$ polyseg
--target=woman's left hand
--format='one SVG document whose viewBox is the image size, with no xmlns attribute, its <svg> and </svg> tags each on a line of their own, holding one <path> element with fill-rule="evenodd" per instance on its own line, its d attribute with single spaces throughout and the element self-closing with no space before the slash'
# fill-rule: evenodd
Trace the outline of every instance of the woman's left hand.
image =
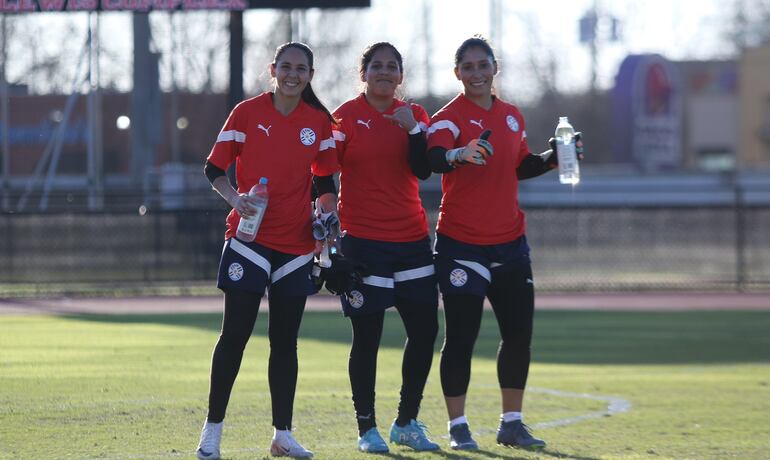
<svg viewBox="0 0 770 460">
<path fill-rule="evenodd" d="M 556 142 L 555 138 L 551 138 L 548 140 L 548 144 L 551 150 L 551 154 L 546 161 L 547 165 L 552 169 L 558 167 L 558 157 L 556 147 Z M 582 139 L 582 132 L 575 132 L 575 140 L 576 154 L 578 161 L 582 161 L 585 157 L 584 152 L 584 145 Z"/>
<path fill-rule="evenodd" d="M 383 114 L 383 117 L 398 125 L 407 131 L 411 131 L 418 124 L 414 116 L 411 107 L 411 103 L 397 108 L 392 114 Z"/>
</svg>

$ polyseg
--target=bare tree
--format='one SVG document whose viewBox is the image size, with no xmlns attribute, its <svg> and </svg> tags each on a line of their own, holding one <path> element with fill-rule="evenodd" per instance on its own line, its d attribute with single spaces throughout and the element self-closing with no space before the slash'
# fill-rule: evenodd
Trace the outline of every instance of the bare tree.
<svg viewBox="0 0 770 460">
<path fill-rule="evenodd" d="M 289 11 L 281 11 L 268 17 L 263 13 L 253 13 L 245 17 L 244 72 L 244 90 L 247 95 L 255 95 L 271 88 L 270 77 L 266 66 L 272 61 L 276 46 L 291 40 L 291 20 Z"/>
<path fill-rule="evenodd" d="M 364 45 L 354 38 L 358 35 L 358 26 L 361 22 L 360 17 L 361 13 L 357 10 L 311 10 L 304 15 L 304 21 L 300 28 L 300 37 L 304 40 L 313 48 L 315 56 L 315 75 L 313 81 L 313 85 L 324 102 L 332 108 L 337 106 L 357 93 L 360 88 L 357 69 L 358 59 Z"/>
<path fill-rule="evenodd" d="M 70 92 L 76 64 L 86 42 L 86 23 L 84 14 L 67 15 L 61 19 L 62 23 L 60 27 L 50 27 L 50 19 L 46 22 L 41 15 L 11 16 L 7 18 L 8 36 L 7 53 L 8 57 L 7 76 L 9 84 L 26 85 L 30 93 L 65 93 Z"/>
<path fill-rule="evenodd" d="M 185 12 L 157 13 L 151 15 L 153 43 L 157 51 L 161 52 L 160 72 L 161 86 L 165 91 L 174 88 L 182 91 L 211 93 L 227 91 L 229 65 L 227 51 L 229 44 L 228 23 L 229 13 L 220 11 L 183 11 Z"/>
<path fill-rule="evenodd" d="M 733 0 L 731 8 L 731 12 L 732 20 L 725 23 L 725 34 L 728 40 L 733 46 L 735 51 L 739 53 L 748 48 L 770 44 L 770 0 Z"/>
</svg>

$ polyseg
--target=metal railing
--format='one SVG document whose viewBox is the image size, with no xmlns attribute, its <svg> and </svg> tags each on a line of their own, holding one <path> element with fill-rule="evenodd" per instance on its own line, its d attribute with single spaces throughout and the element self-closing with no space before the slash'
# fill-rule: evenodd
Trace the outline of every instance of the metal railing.
<svg viewBox="0 0 770 460">
<path fill-rule="evenodd" d="M 685 206 L 566 207 L 556 206 L 526 206 L 528 226 L 527 234 L 532 250 L 533 266 L 539 291 L 690 290 L 764 290 L 770 287 L 770 205 L 719 206 L 715 207 Z M 53 213 L 0 213 L 0 284 L 5 292 L 12 292 L 15 286 L 38 286 L 38 292 L 56 292 L 55 284 L 70 292 L 80 285 L 124 286 L 151 286 L 166 283 L 197 283 L 214 286 L 222 246 L 226 208 L 213 206 L 195 209 L 169 210 L 149 205 L 140 213 L 133 204 L 130 211 L 90 212 L 72 210 Z M 428 193 L 423 200 L 434 225 L 437 212 L 437 197 Z"/>
</svg>

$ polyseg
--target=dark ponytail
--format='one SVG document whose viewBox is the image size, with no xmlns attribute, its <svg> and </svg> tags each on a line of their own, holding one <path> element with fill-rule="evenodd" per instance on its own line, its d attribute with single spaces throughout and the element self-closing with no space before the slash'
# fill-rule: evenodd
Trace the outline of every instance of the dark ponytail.
<svg viewBox="0 0 770 460">
<path fill-rule="evenodd" d="M 336 121 L 330 112 L 319 99 L 314 92 L 309 81 L 301 94 L 301 99 L 310 106 L 325 113 L 331 122 L 336 124 Z M 289 48 L 295 48 L 301 50 L 307 57 L 310 69 L 314 71 L 313 64 L 313 53 L 309 46 L 300 42 L 289 42 L 279 46 L 276 50 L 273 61 L 273 65 L 275 66 L 282 53 Z"/>
<path fill-rule="evenodd" d="M 475 47 L 481 48 L 491 59 L 494 64 L 497 64 L 494 52 L 488 41 L 482 35 L 474 35 L 474 36 L 464 41 L 456 51 L 455 56 L 455 66 L 458 66 L 462 60 L 466 51 L 470 48 Z"/>
</svg>

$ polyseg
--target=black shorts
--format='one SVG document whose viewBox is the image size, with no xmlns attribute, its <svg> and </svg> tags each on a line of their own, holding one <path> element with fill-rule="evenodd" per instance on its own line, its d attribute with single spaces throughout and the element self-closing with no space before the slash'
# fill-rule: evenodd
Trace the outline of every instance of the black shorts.
<svg viewBox="0 0 770 460">
<path fill-rule="evenodd" d="M 437 233 L 435 246 L 436 262 L 436 271 L 440 290 L 443 295 L 460 294 L 466 294 L 486 296 L 488 285 L 494 281 L 495 273 L 503 271 L 513 265 L 530 265 L 530 249 L 524 235 L 511 242 L 493 245 L 479 245 L 464 243 Z M 534 284 L 533 279 L 527 279 L 530 283 Z"/>
<path fill-rule="evenodd" d="M 341 296 L 343 311 L 346 316 L 363 315 L 378 312 L 394 306 L 396 297 L 404 298 L 414 303 L 423 304 L 433 307 L 438 305 L 438 297 L 433 259 L 429 237 L 413 242 L 388 242 L 359 238 L 348 235 L 341 239 L 343 253 L 346 257 L 366 265 L 370 275 L 363 278 L 362 283 L 355 286 L 348 296 Z"/>
<path fill-rule="evenodd" d="M 285 297 L 290 296 L 307 296 L 316 292 L 316 288 L 310 277 L 313 264 L 313 253 L 302 255 L 287 254 L 274 250 L 253 242 L 245 243 L 231 237 L 225 243 L 220 261 L 217 285 L 218 289 L 227 290 L 234 289 L 250 291 L 262 295 L 268 288 L 271 296 Z"/>
</svg>

